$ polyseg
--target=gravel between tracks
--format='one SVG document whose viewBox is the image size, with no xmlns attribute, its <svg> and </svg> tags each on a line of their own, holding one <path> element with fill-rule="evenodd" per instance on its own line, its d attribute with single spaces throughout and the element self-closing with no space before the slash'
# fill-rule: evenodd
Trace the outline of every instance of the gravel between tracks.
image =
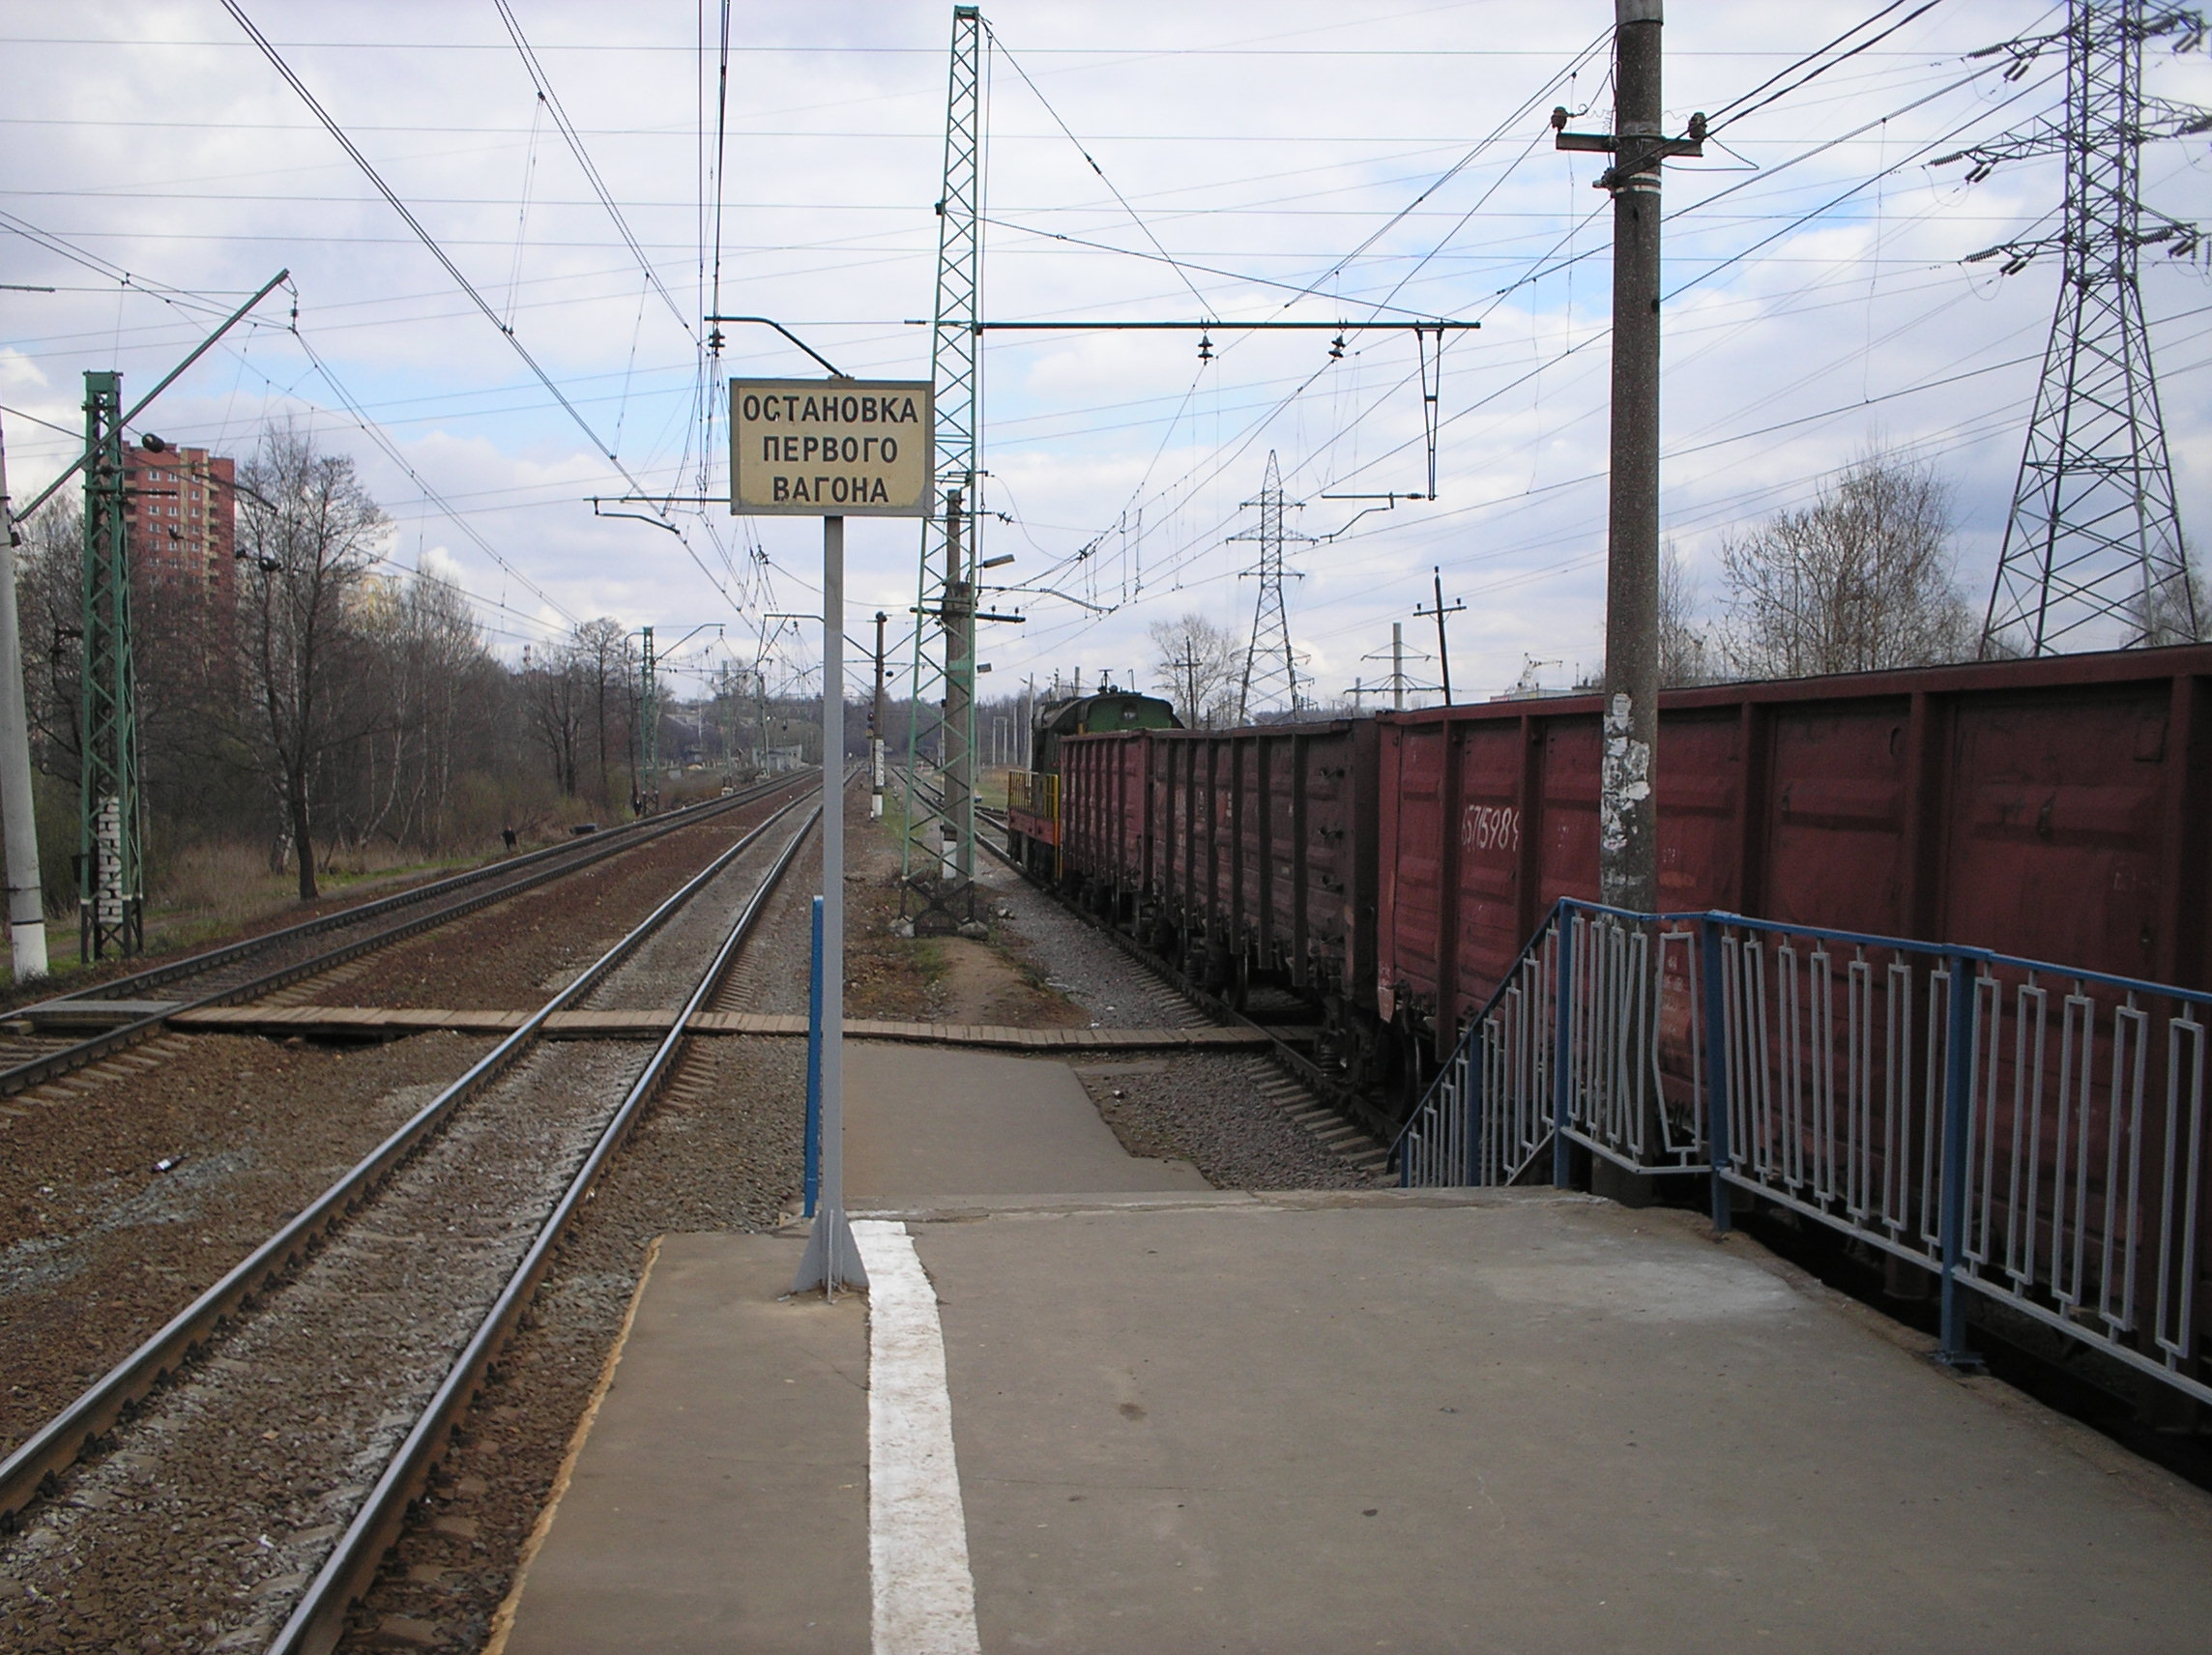
<svg viewBox="0 0 2212 1655">
<path fill-rule="evenodd" d="M 1203 1012 L 1089 925 L 994 859 L 977 881 L 989 889 L 994 907 L 1012 910 L 1011 918 L 993 916 L 1004 943 L 1053 987 L 1084 1008 L 1097 1028 L 1193 1028 L 1209 1023 Z"/>
<path fill-rule="evenodd" d="M 557 1042 L 538 1047 L 477 1098 L 390 1181 L 371 1208 L 338 1230 L 271 1299 L 278 1313 L 251 1317 L 200 1361 L 188 1382 L 161 1391 L 138 1419 L 114 1433 L 115 1451 L 74 1467 L 0 1553 L 7 1648 L 23 1651 L 258 1647 L 276 1628 L 505 1281 L 651 1049 L 642 1043 Z"/>
<path fill-rule="evenodd" d="M 775 822 L 607 977 L 585 996 L 582 1004 L 595 1009 L 680 1008 L 695 987 L 705 966 L 779 856 L 811 819 L 812 811 L 803 803 Z M 819 867 L 819 850 L 812 857 Z"/>
<path fill-rule="evenodd" d="M 1367 1188 L 1376 1186 L 1378 1178 L 1340 1157 L 1282 1111 L 1266 1094 L 1287 1089 L 1283 1074 L 1261 1058 L 1214 1054 L 1192 1054 L 1149 1060 L 1079 1066 L 1078 1073 L 1104 1118 L 1130 1154 L 1149 1157 L 1188 1159 L 1216 1187 L 1266 1190 Z"/>
<path fill-rule="evenodd" d="M 218 1035 L 170 1033 L 0 1101 L 0 1443 L 12 1448 L 202 1291 L 487 1049 L 489 1041 L 442 1033 L 363 1050 Z M 551 989 L 506 998 L 507 985 L 570 972 L 600 953 L 722 845 L 775 808 L 771 799 L 684 829 L 457 922 L 452 943 L 437 932 L 295 985 L 273 1001 L 363 998 L 385 976 L 403 973 L 449 1004 L 472 1002 L 451 990 L 466 981 L 502 1008 L 538 1003 Z M 758 870 L 766 862 L 751 853 L 738 860 Z"/>
<path fill-rule="evenodd" d="M 699 870 L 712 856 L 762 821 L 788 796 L 779 795 L 684 828 L 586 870 L 293 986 L 270 1002 L 367 1004 L 452 1009 L 510 1009 L 535 1007 L 569 981 Z"/>
<path fill-rule="evenodd" d="M 467 1108 L 390 1183 L 371 1211 L 343 1228 L 274 1295 L 284 1314 L 247 1320 L 115 1435 L 117 1450 L 78 1465 L 0 1551 L 0 1644 L 12 1649 L 258 1647 L 432 1387 L 475 1324 L 650 1049 L 641 1043 L 544 1046 Z M 17 1098 L 0 1116 L 13 1147 L 0 1213 L 14 1219 L 6 1339 L 15 1387 L 5 1400 L 15 1439 L 47 1416 L 467 1065 L 489 1043 L 442 1034 L 355 1053 L 227 1037 L 171 1035 Z M 578 885 L 595 886 L 586 927 L 619 935 L 742 828 L 726 815 L 574 876 L 557 888 L 572 933 Z M 702 895 L 709 919 L 681 914 L 633 958 L 629 1003 L 663 1002 L 661 977 L 679 974 L 684 991 L 785 839 L 779 826 Z M 538 919 L 501 927 L 538 956 L 521 970 L 543 976 Z M 22 1154 L 26 1121 L 36 1125 L 34 1153 Z M 403 1326 L 388 1301 L 408 1294 Z M 567 950 L 588 960 L 605 944 Z M 774 805 L 741 813 L 756 823 Z"/>
<path fill-rule="evenodd" d="M 234 1036 L 171 1034 L 9 1100 L 0 1111 L 0 1443 L 14 1447 L 288 1219 L 491 1045 L 484 1039 L 439 1033 L 377 1048 L 333 1049 Z"/>
</svg>

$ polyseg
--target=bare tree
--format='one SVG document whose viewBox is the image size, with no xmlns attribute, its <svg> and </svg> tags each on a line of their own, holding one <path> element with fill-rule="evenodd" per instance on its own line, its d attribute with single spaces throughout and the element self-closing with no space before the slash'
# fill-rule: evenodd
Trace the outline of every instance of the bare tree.
<svg viewBox="0 0 2212 1655">
<path fill-rule="evenodd" d="M 2191 549 L 2184 543 L 2182 548 L 2183 569 L 2139 595 L 2135 602 L 2142 644 L 2152 648 L 2202 642 L 2212 624 L 2212 600 L 2208 600 L 2203 582 Z"/>
<path fill-rule="evenodd" d="M 315 774 L 329 753 L 373 729 L 384 715 L 359 671 L 362 639 L 353 603 L 388 532 L 388 520 L 356 478 L 351 458 L 321 452 L 308 434 L 288 423 L 266 430 L 253 458 L 242 469 L 237 543 L 242 556 L 241 642 L 248 711 L 241 733 L 262 778 L 276 794 L 298 864 L 298 895 L 306 901 L 317 896 L 311 808 Z"/>
<path fill-rule="evenodd" d="M 497 673 L 463 592 L 437 575 L 419 572 L 411 577 L 371 580 L 354 608 L 365 646 L 364 668 L 385 715 L 385 728 L 364 737 L 330 789 L 341 803 L 336 835 L 362 842 L 374 835 L 427 845 L 438 843 L 465 725 L 495 715 L 496 704 L 479 693 L 487 672 Z"/>
<path fill-rule="evenodd" d="M 1696 620 L 1699 597 L 1696 582 L 1674 541 L 1666 542 L 1661 562 L 1658 610 L 1660 682 L 1665 687 L 1707 682 L 1712 676 L 1708 632 Z"/>
<path fill-rule="evenodd" d="M 34 762 L 45 773 L 75 780 L 80 750 L 82 639 L 82 512 L 73 499 L 65 492 L 30 520 L 17 562 L 19 626 Z"/>
<path fill-rule="evenodd" d="M 555 786 L 562 795 L 573 798 L 578 792 L 579 756 L 590 700 L 588 683 L 575 651 L 564 645 L 549 646 L 525 674 L 527 704 L 532 726 L 551 762 Z"/>
<path fill-rule="evenodd" d="M 598 799 L 603 806 L 613 800 L 610 771 L 610 730 L 621 731 L 631 721 L 634 711 L 637 657 L 625 624 L 610 617 L 602 617 L 575 625 L 569 645 L 570 656 L 583 680 L 590 706 L 597 756 Z"/>
<path fill-rule="evenodd" d="M 1977 625 L 1956 582 L 1947 487 L 1929 468 L 1881 450 L 1869 450 L 1806 509 L 1781 512 L 1762 526 L 1722 542 L 1722 573 L 1728 613 L 1722 641 L 1732 670 L 1751 678 L 1785 678 L 1912 666 L 1963 659 L 1971 654 Z"/>
<path fill-rule="evenodd" d="M 1192 611 L 1176 620 L 1152 623 L 1149 633 L 1158 655 L 1153 668 L 1158 679 L 1170 687 L 1170 697 L 1184 724 L 1196 728 L 1233 722 L 1242 669 L 1243 649 L 1234 633 Z"/>
</svg>

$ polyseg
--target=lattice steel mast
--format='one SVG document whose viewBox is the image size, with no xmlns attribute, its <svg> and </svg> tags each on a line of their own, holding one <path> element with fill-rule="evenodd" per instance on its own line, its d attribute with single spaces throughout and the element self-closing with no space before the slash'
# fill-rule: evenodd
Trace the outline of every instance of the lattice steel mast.
<svg viewBox="0 0 2212 1655">
<path fill-rule="evenodd" d="M 2207 131 L 2212 114 L 2142 96 L 2141 46 L 2150 38 L 2174 37 L 2177 51 L 2199 45 L 2206 26 L 2197 12 L 2136 0 L 2072 0 L 2064 33 L 2007 44 L 2022 72 L 2041 47 L 2063 41 L 2067 54 L 2066 116 L 1943 159 L 1972 161 L 1971 183 L 2003 161 L 2059 153 L 2067 162 L 2063 231 L 2057 238 L 2008 244 L 1974 257 L 2004 257 L 2007 275 L 2046 250 L 2063 253 L 2064 273 L 1982 637 L 1982 655 L 2193 641 L 2202 633 L 2187 564 L 2139 282 L 2139 249 L 2163 244 L 2176 257 L 2197 250 L 2199 229 L 2144 206 L 2139 189 L 2141 144 Z"/>
<path fill-rule="evenodd" d="M 982 165 L 982 54 L 984 27 L 977 6 L 956 5 L 953 15 L 932 342 L 938 514 L 923 520 L 919 556 L 904 799 L 905 819 L 901 877 L 929 912 L 949 919 L 956 901 L 971 918 L 975 828 L 972 761 L 975 746 L 973 622 L 979 522 L 975 485 L 979 460 L 979 335 Z M 923 707 L 936 705 L 936 754 L 942 792 L 935 798 L 917 777 Z"/>
<path fill-rule="evenodd" d="M 1255 711 L 1279 704 L 1294 715 L 1300 710 L 1299 678 L 1288 622 L 1284 589 L 1283 546 L 1287 539 L 1308 542 L 1312 537 L 1286 530 L 1284 523 L 1285 503 L 1276 453 L 1270 450 L 1261 496 L 1242 505 L 1260 510 L 1258 528 L 1229 537 L 1230 541 L 1255 541 L 1260 547 L 1258 567 L 1247 572 L 1259 582 L 1253 624 L 1239 689 L 1238 723 L 1248 722 Z M 1303 578 L 1292 570 L 1290 578 Z"/>
<path fill-rule="evenodd" d="M 89 370 L 85 376 L 86 443 L 83 562 L 79 878 L 80 953 L 86 962 L 116 952 L 134 955 L 143 948 L 143 848 L 130 576 L 125 518 L 124 436 L 120 372 Z"/>
</svg>

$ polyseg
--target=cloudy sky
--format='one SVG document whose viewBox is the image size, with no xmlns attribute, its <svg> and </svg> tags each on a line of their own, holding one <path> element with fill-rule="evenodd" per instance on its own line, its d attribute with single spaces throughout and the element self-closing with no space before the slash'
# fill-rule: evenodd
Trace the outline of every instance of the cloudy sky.
<svg viewBox="0 0 2212 1655">
<path fill-rule="evenodd" d="M 391 561 L 458 580 L 505 654 L 600 613 L 694 638 L 684 658 L 803 674 L 814 650 L 763 614 L 815 607 L 819 546 L 810 522 L 736 519 L 708 501 L 728 486 L 701 340 L 716 276 L 722 312 L 775 316 L 850 374 L 925 377 L 933 283 L 951 6 L 933 0 L 739 0 L 717 166 L 718 5 L 510 0 L 511 13 L 588 160 L 573 153 L 493 0 L 240 0 L 240 7 L 472 288 L 473 299 L 218 0 L 0 0 L 10 69 L 0 266 L 0 387 L 15 498 L 35 494 L 67 457 L 85 368 L 120 367 L 133 398 L 278 268 L 290 281 L 140 421 L 168 439 L 246 454 L 265 422 L 289 417 L 356 460 L 394 522 Z M 1596 658 L 1602 630 L 1610 216 L 1591 157 L 1555 153 L 1546 122 L 1555 103 L 1606 126 L 1608 0 L 998 1 L 989 19 L 985 314 L 996 319 L 1223 319 L 1209 363 L 1187 333 L 997 334 L 984 365 L 985 537 L 1029 622 L 986 629 L 993 688 L 1081 671 L 1154 677 L 1148 626 L 1193 611 L 1250 629 L 1253 500 L 1273 453 L 1292 506 L 1293 636 L 1324 693 L 1382 676 L 1393 620 L 1434 653 L 1434 628 L 1412 621 L 1441 566 L 1457 688 L 1561 682 Z M 1720 539 L 1817 492 L 1870 444 L 1927 461 L 1954 490 L 1962 584 L 1987 594 L 2056 285 L 2054 258 L 2007 276 L 1965 255 L 2054 227 L 2063 182 L 2055 160 L 2005 165 L 1976 185 L 1933 160 L 2059 107 L 2063 56 L 2046 51 L 2015 78 L 1978 49 L 2056 27 L 2065 8 L 2028 1 L 1674 0 L 1667 30 L 1667 119 L 1736 109 L 1705 158 L 1669 169 L 1664 522 L 1713 605 Z M 2212 509 L 2211 301 L 2204 265 L 2151 255 L 2143 280 L 2186 528 Z M 911 522 L 853 523 L 853 616 L 912 606 L 918 533 Z M 1481 321 L 1442 355 L 1436 500 L 1374 510 L 1335 496 L 1427 492 L 1415 316 Z M 2145 196 L 2168 215 L 2212 219 L 2212 159 L 2201 136 L 2146 153 Z M 815 367 L 765 328 L 732 327 L 720 373 L 808 374 Z M 1770 102 L 1761 83 L 1878 13 L 1886 36 Z M 2145 78 L 2154 94 L 2212 103 L 2212 63 L 2152 46 Z M 1328 333 L 1238 333 L 1253 318 L 1363 322 L 1332 359 Z M 594 514 L 634 489 L 677 502 L 662 523 Z"/>
</svg>

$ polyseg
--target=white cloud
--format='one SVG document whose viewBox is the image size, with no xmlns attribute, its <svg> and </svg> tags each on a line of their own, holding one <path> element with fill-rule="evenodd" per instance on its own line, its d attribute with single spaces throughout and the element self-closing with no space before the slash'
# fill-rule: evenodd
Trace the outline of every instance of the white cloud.
<svg viewBox="0 0 2212 1655">
<path fill-rule="evenodd" d="M 1115 187 L 1109 189 L 1004 57 L 994 65 L 986 293 L 993 317 L 1355 317 L 1378 299 L 1486 322 L 1445 357 L 1437 503 L 1402 503 L 1294 556 L 1293 630 L 1329 688 L 1373 676 L 1395 619 L 1433 653 L 1431 566 L 1470 607 L 1453 631 L 1455 687 L 1504 688 L 1529 658 L 1590 661 L 1602 623 L 1608 227 L 1590 159 L 1552 152 L 1544 113 L 1600 96 L 1602 60 L 1537 103 L 1460 175 L 1389 220 L 1611 22 L 1611 8 L 1187 0 L 1096 8 L 1005 0 L 986 14 Z M 630 487 L 220 15 L 164 0 L 103 0 L 63 12 L 16 7 L 14 43 L 9 212 L 134 274 L 131 287 L 14 237 L 8 276 L 63 292 L 1 292 L 0 390 L 12 407 L 73 427 L 80 371 L 117 365 L 136 392 L 186 353 L 221 306 L 290 267 L 303 334 L 502 566 L 364 436 L 293 339 L 286 295 L 167 392 L 150 420 L 175 440 L 244 451 L 262 419 L 313 406 L 321 439 L 351 452 L 395 519 L 399 556 L 457 573 L 507 646 L 599 612 L 679 629 L 729 614 L 716 583 L 755 609 L 812 606 L 819 532 L 678 504 L 690 548 L 653 524 L 592 514 Z M 2040 3 L 1945 8 L 1724 134 L 1729 151 L 1671 172 L 1668 276 L 1665 526 L 1701 568 L 1727 529 L 1803 499 L 1875 433 L 1927 452 L 1955 481 L 1974 580 L 1994 555 L 2056 277 L 2050 260 L 2001 282 L 1959 257 L 2023 233 L 2057 203 L 2056 164 L 2010 165 L 1976 187 L 1915 162 L 1790 231 L 1790 222 L 1955 130 L 1988 134 L 2057 102 L 2049 71 L 1905 106 L 1966 71 L 1962 55 L 2040 19 Z M 991 334 L 987 342 L 986 506 L 985 543 L 1019 557 L 1008 574 L 1122 608 L 1108 617 L 1044 597 L 987 646 L 995 682 L 1145 662 L 1149 623 L 1190 607 L 1248 626 L 1250 547 L 1232 542 L 1273 448 L 1309 534 L 1342 528 L 1363 505 L 1323 494 L 1426 490 L 1426 457 L 1406 334 L 1373 331 L 1333 363 L 1324 335 L 1223 333 L 1205 370 L 1187 334 Z M 680 499 L 702 491 L 691 340 L 642 278 L 555 132 L 491 10 L 294 2 L 257 19 L 638 484 Z M 948 5 L 767 0 L 738 10 L 718 299 L 725 312 L 776 315 L 851 372 L 925 374 L 932 282 Z M 522 16 L 593 156 L 686 319 L 708 308 L 699 205 L 701 79 L 691 5 L 536 0 Z M 1720 106 L 1864 15 L 1864 3 L 1714 0 L 1669 21 L 1669 121 Z M 2190 271 L 2159 262 L 2144 272 L 2186 522 L 2212 505 L 2212 416 Z M 903 616 L 915 589 L 913 524 L 852 525 L 854 606 Z M 2145 193 L 2175 217 L 2212 218 L 2205 176 L 2172 144 L 2147 153 Z M 812 372 L 767 329 L 731 326 L 723 371 Z M 19 495 L 65 463 L 67 437 L 9 421 Z M 2146 78 L 2160 96 L 2212 101 L 2212 65 L 2151 48 Z M 1211 271 L 1311 283 L 1381 231 L 1313 300 Z M 776 640 L 795 672 L 812 649 Z M 164 304 L 149 282 L 205 297 Z"/>
</svg>

